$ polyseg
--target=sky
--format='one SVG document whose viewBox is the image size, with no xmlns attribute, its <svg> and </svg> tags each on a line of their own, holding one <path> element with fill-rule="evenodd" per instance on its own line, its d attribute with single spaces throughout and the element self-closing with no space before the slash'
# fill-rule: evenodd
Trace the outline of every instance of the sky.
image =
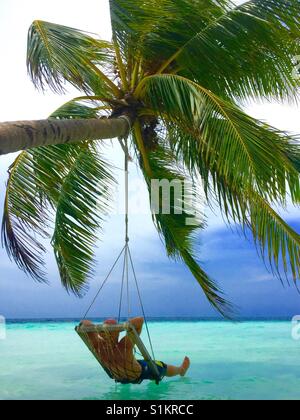
<svg viewBox="0 0 300 420">
<path fill-rule="evenodd" d="M 65 96 L 54 95 L 50 92 L 44 94 L 35 90 L 27 74 L 25 63 L 27 32 L 32 21 L 36 19 L 46 20 L 99 34 L 102 39 L 110 39 L 108 0 L 89 0 L 87 8 L 78 0 L 0 0 L 0 88 L 1 94 L 0 121 L 7 121 L 45 118 L 62 104 L 79 94 L 71 88 Z M 205 270 L 216 280 L 227 296 L 236 306 L 241 317 L 291 317 L 300 313 L 300 297 L 294 287 L 284 287 L 266 268 L 258 256 L 253 244 L 227 228 L 217 212 L 213 213 L 206 210 L 208 229 L 199 234 L 198 257 Z M 9 259 L 4 250 L 0 248 L 0 314 L 8 318 L 80 318 L 85 312 L 111 265 L 123 246 L 124 228 L 122 215 L 112 215 L 105 225 L 105 229 L 97 248 L 97 267 L 87 295 L 82 300 L 67 294 L 61 286 L 51 248 L 47 255 L 47 275 L 50 285 L 39 285 L 20 271 Z M 148 210 L 136 215 L 134 211 L 130 219 L 131 247 L 147 316 L 164 317 L 170 316 L 197 317 L 216 316 L 192 276 L 183 265 L 169 260 L 153 226 Z M 263 103 L 246 106 L 250 114 L 282 129 L 300 134 L 299 108 L 286 104 Z M 117 316 L 121 270 L 119 266 L 89 315 L 94 317 Z M 136 167 L 130 166 L 130 202 L 131 210 L 146 201 L 146 191 Z M 121 207 L 123 193 L 122 178 L 122 153 L 112 142 L 107 142 L 107 155 L 116 168 L 116 175 L 121 183 L 116 199 Z M 0 213 L 2 211 L 8 165 L 15 159 L 16 155 L 0 156 Z M 299 233 L 300 229 L 299 209 L 291 208 L 283 216 Z M 132 314 L 140 315 L 133 287 L 131 282 Z"/>
</svg>

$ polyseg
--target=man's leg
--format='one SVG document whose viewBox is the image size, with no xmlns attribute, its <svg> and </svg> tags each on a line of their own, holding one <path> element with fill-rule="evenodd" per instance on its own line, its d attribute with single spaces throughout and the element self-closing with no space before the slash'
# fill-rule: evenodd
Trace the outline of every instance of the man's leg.
<svg viewBox="0 0 300 420">
<path fill-rule="evenodd" d="M 180 375 L 181 376 L 185 376 L 186 373 L 190 366 L 190 359 L 187 357 L 185 357 L 181 366 L 180 367 L 176 367 L 171 365 L 167 365 L 167 371 L 166 376 L 168 377 L 172 377 Z"/>
</svg>

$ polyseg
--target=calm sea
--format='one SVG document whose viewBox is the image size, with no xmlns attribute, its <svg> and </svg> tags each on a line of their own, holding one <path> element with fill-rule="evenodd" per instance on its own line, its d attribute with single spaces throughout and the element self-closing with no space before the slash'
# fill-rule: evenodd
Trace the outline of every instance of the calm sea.
<svg viewBox="0 0 300 420">
<path fill-rule="evenodd" d="M 300 342 L 292 339 L 292 326 L 290 321 L 246 321 L 234 324 L 228 322 L 180 319 L 151 321 L 149 325 L 155 351 L 156 358 L 172 364 L 179 364 L 185 355 L 190 356 L 192 364 L 188 375 L 184 378 L 174 378 L 166 379 L 158 386 L 153 383 L 145 382 L 140 385 L 117 385 L 109 379 L 97 364 L 74 331 L 76 321 L 17 321 L 8 323 L 6 340 L 0 340 L 0 399 L 70 399 L 141 400 L 188 399 L 192 400 L 207 399 L 300 399 Z"/>
</svg>

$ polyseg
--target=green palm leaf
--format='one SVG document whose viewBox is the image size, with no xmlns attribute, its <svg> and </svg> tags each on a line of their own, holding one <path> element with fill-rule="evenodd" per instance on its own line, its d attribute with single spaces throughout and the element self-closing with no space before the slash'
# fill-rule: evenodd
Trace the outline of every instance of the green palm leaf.
<svg viewBox="0 0 300 420">
<path fill-rule="evenodd" d="M 195 176 L 198 172 L 201 177 L 205 194 L 209 205 L 213 208 L 218 207 L 229 224 L 235 223 L 241 227 L 246 236 L 250 230 L 263 258 L 267 259 L 273 271 L 281 277 L 281 273 L 287 274 L 291 273 L 295 282 L 300 277 L 300 237 L 276 212 L 267 200 L 254 189 L 255 185 L 251 186 L 235 181 L 234 167 L 226 176 L 218 164 L 218 155 L 211 156 L 209 161 L 197 154 L 197 139 L 187 135 L 179 129 L 171 127 L 168 133 L 168 139 L 179 161 L 184 163 Z"/>
<path fill-rule="evenodd" d="M 38 193 L 46 199 L 53 207 L 57 201 L 64 177 L 69 173 L 69 169 L 73 164 L 74 156 L 77 156 L 86 145 L 83 138 L 83 143 L 68 145 L 70 144 L 57 145 L 37 148 L 30 151 L 30 155 L 34 163 L 35 176 L 38 181 L 38 185 L 42 185 Z M 84 104 L 73 100 L 65 104 L 50 115 L 49 119 L 90 119 L 97 118 L 99 115 L 97 107 Z"/>
<path fill-rule="evenodd" d="M 295 282 L 300 279 L 300 236 L 275 212 L 269 204 L 257 194 L 251 193 L 249 205 L 250 221 L 249 225 L 254 235 L 257 244 L 260 248 L 263 256 L 268 258 L 271 267 L 274 266 L 280 277 L 280 267 L 282 263 L 285 274 L 288 274 L 290 270 Z"/>
<path fill-rule="evenodd" d="M 223 11 L 227 1 L 214 1 L 208 0 L 204 1 L 176 0 L 150 0 L 146 2 L 142 2 L 137 0 L 110 0 L 111 16 L 113 32 L 119 43 L 125 56 L 143 59 L 144 65 L 153 69 L 158 68 L 160 64 L 178 49 L 178 45 L 186 42 L 195 32 L 195 25 L 199 30 L 204 28 L 210 21 L 214 17 L 220 15 Z M 146 66 L 144 70 L 149 70 Z"/>
<path fill-rule="evenodd" d="M 248 99 L 252 97 L 256 98 L 275 97 L 281 99 L 296 99 L 299 84 L 293 76 L 293 59 L 299 52 L 298 39 L 300 35 L 299 23 L 300 5 L 298 0 L 256 0 L 247 2 L 237 7 L 230 5 L 212 20 L 202 29 L 195 25 L 191 25 L 193 32 L 189 38 L 184 40 L 178 45 L 175 53 L 171 55 L 160 68 L 160 72 L 176 67 L 180 69 L 180 74 L 193 80 L 222 97 Z"/>
<path fill-rule="evenodd" d="M 189 133 L 194 144 L 186 145 L 184 152 L 188 159 L 194 159 L 198 162 L 200 158 L 204 160 L 207 166 L 217 165 L 220 171 L 226 176 L 233 175 L 235 183 L 251 186 L 255 185 L 259 193 L 271 200 L 280 200 L 287 195 L 287 181 L 295 203 L 300 201 L 299 175 L 288 156 L 295 153 L 295 139 L 247 115 L 236 106 L 218 97 L 206 89 L 195 83 L 182 77 L 174 75 L 158 75 L 146 78 L 136 90 L 137 97 L 144 101 L 146 105 L 165 121 L 166 125 L 172 126 L 176 124 L 185 134 L 185 139 Z"/>
<path fill-rule="evenodd" d="M 145 36 L 154 29 L 157 23 L 157 20 L 162 21 L 161 11 L 164 5 L 171 2 L 168 0 L 161 0 L 163 1 L 152 0 L 148 1 L 147 4 L 133 0 L 126 1 L 124 0 L 110 0 L 111 23 L 114 37 L 120 46 L 123 54 L 128 62 L 130 61 L 130 56 L 137 58 L 140 53 L 141 45 Z"/>
<path fill-rule="evenodd" d="M 51 214 L 55 211 L 57 220 L 53 240 L 54 247 L 63 285 L 69 290 L 80 293 L 88 279 L 88 272 L 92 269 L 93 248 L 95 241 L 90 241 L 91 237 L 95 238 L 96 232 L 107 209 L 108 195 L 108 188 L 113 181 L 106 163 L 98 155 L 100 151 L 83 140 L 82 144 L 60 145 L 42 147 L 21 153 L 12 166 L 10 172 L 7 187 L 2 228 L 2 241 L 10 255 L 21 269 L 39 281 L 45 281 L 44 273 L 42 268 L 44 263 L 42 256 L 45 249 L 39 240 L 39 236 L 49 236 Z M 54 112 L 50 118 L 95 118 L 98 114 L 97 108 L 90 107 L 77 102 L 71 101 Z M 76 214 L 76 223 L 71 217 Z M 74 238 L 72 244 L 69 238 Z"/>
<path fill-rule="evenodd" d="M 47 237 L 47 229 L 49 220 L 45 203 L 37 193 L 40 186 L 39 182 L 35 175 L 34 168 L 34 162 L 30 153 L 26 152 L 22 152 L 10 168 L 4 205 L 2 228 L 2 244 L 6 249 L 10 258 L 16 262 L 17 266 L 38 281 L 45 281 L 45 277 L 43 269 L 44 261 L 42 255 L 45 251 L 45 248 L 40 241 L 39 237 Z"/>
<path fill-rule="evenodd" d="M 67 81 L 77 88 L 100 95 L 110 96 L 112 92 L 116 92 L 117 88 L 100 69 L 99 66 L 111 66 L 113 59 L 113 52 L 111 44 L 106 41 L 97 40 L 79 30 L 47 22 L 39 21 L 35 21 L 29 29 L 28 42 L 27 63 L 29 72 L 35 86 L 42 88 L 49 87 L 55 91 L 59 92 L 64 91 L 64 86 Z"/>
<path fill-rule="evenodd" d="M 241 99 L 273 97 L 280 99 L 296 99 L 299 83 L 293 76 L 293 59 L 299 52 L 298 40 L 300 35 L 299 24 L 300 6 L 298 0 L 260 0 L 250 1 L 240 6 L 235 6 L 231 1 L 172 0 L 154 0 L 144 3 L 137 0 L 111 0 L 112 27 L 128 63 L 132 59 L 140 59 L 145 74 L 166 73 L 174 72 L 195 81 L 219 96 L 228 99 L 237 98 Z"/>
<path fill-rule="evenodd" d="M 63 178 L 57 201 L 55 205 L 56 213 L 55 228 L 52 242 L 62 282 L 66 289 L 78 294 L 84 291 L 93 262 L 95 244 L 97 240 L 97 234 L 104 216 L 108 212 L 111 193 L 110 189 L 113 179 L 106 163 L 99 158 L 97 150 L 87 144 L 71 154 L 73 162 L 67 175 Z"/>
<path fill-rule="evenodd" d="M 99 117 L 99 112 L 97 107 L 84 104 L 75 100 L 71 100 L 59 108 L 54 112 L 50 116 L 50 118 L 59 119 L 93 119 Z"/>
<path fill-rule="evenodd" d="M 196 193 L 193 191 L 188 191 L 185 187 L 185 194 L 180 202 L 171 193 L 170 208 L 170 212 L 163 211 L 165 197 L 160 194 L 158 203 L 154 203 L 158 211 L 154 211 L 153 218 L 155 225 L 165 244 L 168 255 L 173 259 L 183 261 L 189 269 L 201 287 L 211 305 L 224 316 L 230 316 L 233 308 L 225 299 L 217 284 L 207 275 L 196 260 L 195 249 L 196 233 L 205 228 L 205 223 L 198 218 L 195 212 L 196 208 L 192 208 L 192 204 L 188 198 Z M 148 153 L 149 163 L 151 170 L 151 178 L 141 162 L 141 166 L 150 194 L 150 198 L 153 204 L 153 197 L 151 197 L 152 187 L 151 180 L 160 181 L 162 180 L 171 182 L 175 180 L 183 183 L 188 178 L 174 164 L 174 157 L 164 149 L 159 148 L 154 151 Z"/>
</svg>

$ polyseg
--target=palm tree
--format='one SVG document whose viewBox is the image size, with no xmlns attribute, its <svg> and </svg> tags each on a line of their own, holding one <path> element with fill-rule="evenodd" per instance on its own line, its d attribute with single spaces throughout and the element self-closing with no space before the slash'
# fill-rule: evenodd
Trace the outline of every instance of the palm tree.
<svg viewBox="0 0 300 420">
<path fill-rule="evenodd" d="M 293 59 L 297 54 L 297 40 L 300 34 L 300 4 L 298 0 L 255 0 L 236 6 L 226 0 L 110 0 L 113 42 L 106 42 L 75 29 L 37 20 L 28 31 L 28 69 L 34 84 L 39 88 L 63 92 L 67 82 L 82 91 L 82 96 L 65 104 L 46 121 L 6 123 L 0 126 L 0 147 L 2 154 L 26 148 L 17 158 L 10 169 L 5 201 L 2 236 L 7 251 L 20 268 L 39 281 L 45 281 L 42 255 L 44 248 L 38 236 L 46 237 L 53 210 L 55 219 L 52 242 L 63 285 L 68 290 L 80 295 L 86 287 L 94 260 L 93 248 L 97 237 L 97 231 L 109 209 L 109 187 L 114 181 L 111 168 L 103 157 L 104 152 L 100 142 L 90 141 L 110 137 L 125 138 L 130 124 L 131 147 L 150 191 L 152 179 L 201 179 L 207 202 L 212 207 L 218 207 L 229 224 L 237 224 L 247 236 L 250 231 L 260 252 L 280 279 L 287 275 L 297 282 L 300 272 L 300 237 L 274 210 L 277 206 L 285 207 L 289 196 L 294 205 L 298 205 L 300 200 L 299 167 L 299 147 L 296 138 L 247 115 L 241 107 L 248 100 L 270 99 L 297 101 L 299 82 L 293 76 Z M 174 202 L 171 214 L 154 214 L 153 220 L 171 258 L 181 260 L 187 265 L 212 305 L 224 315 L 228 312 L 228 304 L 218 286 L 200 267 L 195 254 L 195 233 L 204 227 L 204 222 L 186 226 L 185 219 L 190 213 L 176 214 Z"/>
</svg>

